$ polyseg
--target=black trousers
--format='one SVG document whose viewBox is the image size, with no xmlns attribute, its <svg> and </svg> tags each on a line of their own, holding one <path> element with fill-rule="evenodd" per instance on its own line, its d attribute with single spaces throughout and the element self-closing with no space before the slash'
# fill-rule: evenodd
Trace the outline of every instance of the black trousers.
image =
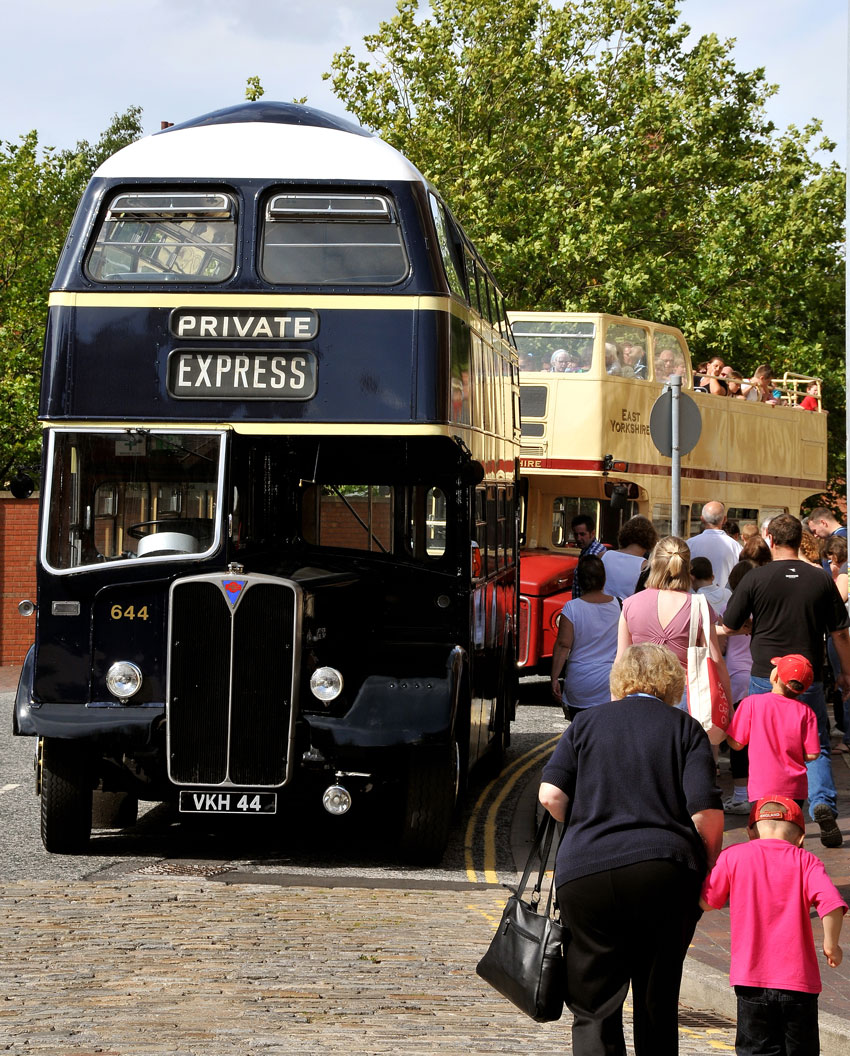
<svg viewBox="0 0 850 1056">
<path fill-rule="evenodd" d="M 820 1051 L 818 1021 L 818 995 L 795 991 L 742 986 L 734 986 L 737 997 L 738 1015 L 735 1052 L 740 1056 L 818 1056 Z"/>
<path fill-rule="evenodd" d="M 621 1009 L 632 983 L 635 1056 L 675 1056 L 678 1052 L 678 1001 L 683 962 L 701 912 L 698 905 L 701 878 L 693 871 L 670 860 L 651 860 L 586 876 L 559 886 L 557 894 L 562 916 L 570 924 L 571 938 L 566 952 L 568 1005 L 574 1016 L 572 1039 L 574 1056 L 626 1056 Z"/>
</svg>

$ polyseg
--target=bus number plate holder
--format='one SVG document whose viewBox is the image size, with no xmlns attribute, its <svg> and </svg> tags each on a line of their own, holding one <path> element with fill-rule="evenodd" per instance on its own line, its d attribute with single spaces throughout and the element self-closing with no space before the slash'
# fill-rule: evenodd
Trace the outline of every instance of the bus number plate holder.
<svg viewBox="0 0 850 1056">
<path fill-rule="evenodd" d="M 277 814 L 277 794 L 269 792 L 256 793 L 236 791 L 217 792 L 181 790 L 179 798 L 179 812 L 197 814 L 224 814 L 250 816 L 264 814 Z"/>
</svg>

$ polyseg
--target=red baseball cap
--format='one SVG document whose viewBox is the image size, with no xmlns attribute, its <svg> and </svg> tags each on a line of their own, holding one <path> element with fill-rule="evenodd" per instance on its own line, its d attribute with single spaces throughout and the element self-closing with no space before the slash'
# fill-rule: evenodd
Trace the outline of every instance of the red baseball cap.
<svg viewBox="0 0 850 1056">
<path fill-rule="evenodd" d="M 787 685 L 789 681 L 797 681 L 801 683 L 804 691 L 808 690 L 814 681 L 814 674 L 812 666 L 808 659 L 799 654 L 790 654 L 785 656 L 772 658 L 770 663 L 776 667 L 781 681 Z"/>
<path fill-rule="evenodd" d="M 752 807 L 749 817 L 749 827 L 761 820 L 781 820 L 795 823 L 804 833 L 805 829 L 805 822 L 800 806 L 792 799 L 779 795 L 760 798 Z"/>
</svg>

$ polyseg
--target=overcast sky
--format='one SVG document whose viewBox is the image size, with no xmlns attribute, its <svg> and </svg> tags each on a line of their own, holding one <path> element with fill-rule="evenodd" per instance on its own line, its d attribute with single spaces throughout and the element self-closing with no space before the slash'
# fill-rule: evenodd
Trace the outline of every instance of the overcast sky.
<svg viewBox="0 0 850 1056">
<path fill-rule="evenodd" d="M 357 48 L 367 34 L 395 12 L 396 0 L 250 0 L 224 3 L 219 0 L 151 0 L 140 6 L 117 0 L 20 0 L 3 6 L 3 58 L 0 64 L 0 139 L 9 141 L 34 128 L 42 144 L 68 148 L 80 139 L 96 140 L 115 113 L 140 104 L 147 133 L 158 129 L 161 119 L 178 122 L 242 100 L 247 77 L 259 74 L 268 98 L 287 101 L 307 95 L 310 105 L 340 113 L 343 108 L 321 77 L 334 53 L 347 43 Z M 765 66 L 768 79 L 781 87 L 770 108 L 770 117 L 781 127 L 822 117 L 827 134 L 840 144 L 835 156 L 844 166 L 846 157 L 846 64 L 848 0 L 681 0 L 682 16 L 698 35 L 708 32 L 737 39 L 735 55 L 739 69 Z"/>
</svg>

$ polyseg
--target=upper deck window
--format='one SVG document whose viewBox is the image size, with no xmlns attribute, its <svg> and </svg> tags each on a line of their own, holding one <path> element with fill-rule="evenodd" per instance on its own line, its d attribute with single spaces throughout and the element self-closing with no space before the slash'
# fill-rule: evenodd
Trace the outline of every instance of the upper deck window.
<svg viewBox="0 0 850 1056">
<path fill-rule="evenodd" d="M 236 210 L 234 201 L 225 193 L 122 193 L 113 198 L 102 221 L 86 265 L 87 276 L 97 281 L 130 283 L 145 282 L 221 282 L 233 274 L 235 259 Z"/>
<path fill-rule="evenodd" d="M 389 199 L 383 195 L 323 194 L 277 194 L 268 201 L 262 236 L 260 269 L 265 279 L 275 284 L 308 285 L 384 285 L 400 282 L 407 275 L 409 266 L 395 209 Z"/>
<path fill-rule="evenodd" d="M 630 324 L 613 323 L 608 326 L 605 337 L 606 372 L 611 375 L 645 380 L 649 379 L 648 353 L 648 332 L 642 327 Z"/>
<path fill-rule="evenodd" d="M 592 358 L 595 330 L 594 322 L 526 319 L 516 321 L 513 325 L 513 333 L 519 353 L 520 369 L 528 371 L 543 371 L 557 373 L 584 373 L 590 369 Z"/>
</svg>

